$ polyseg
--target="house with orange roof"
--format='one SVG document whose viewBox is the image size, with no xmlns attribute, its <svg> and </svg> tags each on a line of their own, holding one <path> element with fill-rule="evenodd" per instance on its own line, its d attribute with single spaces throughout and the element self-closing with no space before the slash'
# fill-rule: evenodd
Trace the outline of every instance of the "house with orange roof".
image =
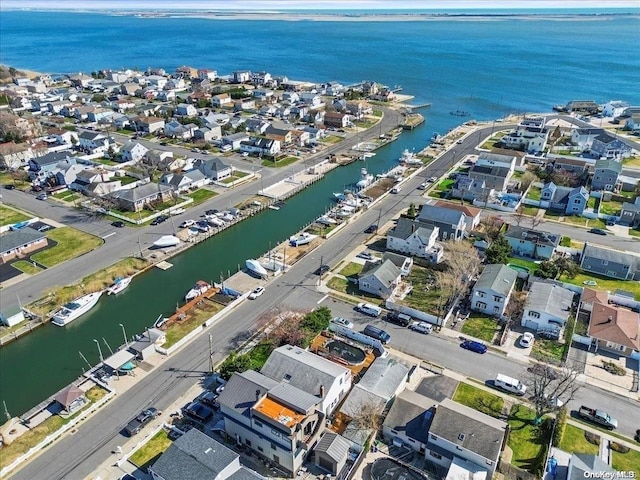
<svg viewBox="0 0 640 480">
<path fill-rule="evenodd" d="M 481 209 L 471 206 L 462 204 L 458 204 L 450 202 L 440 200 L 435 203 L 436 206 L 440 207 L 459 211 L 464 213 L 466 218 L 465 217 L 466 228 L 468 232 L 476 228 L 480 223 Z"/>
<path fill-rule="evenodd" d="M 640 315 L 632 310 L 613 304 L 594 303 L 592 307 L 588 331 L 588 335 L 593 339 L 592 344 L 598 350 L 602 350 L 609 351 L 624 356 L 630 356 L 634 353 L 640 352 Z"/>
</svg>

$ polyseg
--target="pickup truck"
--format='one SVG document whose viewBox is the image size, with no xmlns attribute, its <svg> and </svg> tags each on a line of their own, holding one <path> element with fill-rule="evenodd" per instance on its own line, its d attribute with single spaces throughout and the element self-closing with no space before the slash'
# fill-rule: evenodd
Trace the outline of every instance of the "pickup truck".
<svg viewBox="0 0 640 480">
<path fill-rule="evenodd" d="M 604 411 L 587 407 L 585 406 L 581 406 L 578 411 L 579 416 L 586 419 L 605 427 L 610 430 L 617 428 L 618 424 L 617 420 Z"/>
<path fill-rule="evenodd" d="M 140 432 L 143 427 L 152 420 L 160 415 L 161 411 L 160 413 L 156 408 L 151 407 L 142 411 L 138 416 L 130 421 L 127 425 L 124 430 L 127 436 L 131 437 L 136 434 Z"/>
</svg>

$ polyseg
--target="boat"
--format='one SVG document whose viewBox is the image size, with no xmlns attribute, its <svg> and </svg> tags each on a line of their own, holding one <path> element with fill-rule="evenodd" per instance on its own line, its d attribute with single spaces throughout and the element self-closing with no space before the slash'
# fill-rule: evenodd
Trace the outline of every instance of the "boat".
<svg viewBox="0 0 640 480">
<path fill-rule="evenodd" d="M 457 110 L 453 111 L 450 111 L 450 114 L 454 116 L 468 116 L 470 115 L 469 112 L 461 110 Z"/>
<path fill-rule="evenodd" d="M 319 223 L 327 225 L 332 225 L 337 223 L 338 222 L 334 219 L 326 215 L 323 215 L 317 219 L 316 222 Z"/>
<path fill-rule="evenodd" d="M 422 165 L 423 162 L 417 156 L 414 152 L 410 152 L 407 148 L 402 153 L 401 157 L 398 159 L 399 163 L 405 165 Z"/>
<path fill-rule="evenodd" d="M 318 237 L 318 235 L 314 235 L 307 232 L 303 232 L 298 235 L 289 237 L 289 241 L 290 245 L 295 247 L 305 245 L 309 243 L 313 240 Z"/>
<path fill-rule="evenodd" d="M 360 189 L 368 187 L 373 181 L 374 180 L 374 176 L 368 173 L 366 168 L 362 168 L 361 171 L 360 180 L 356 183 L 356 187 Z"/>
<path fill-rule="evenodd" d="M 218 227 L 223 227 L 226 223 L 225 221 L 215 216 L 207 216 L 207 221 L 210 225 Z"/>
<path fill-rule="evenodd" d="M 185 300 L 188 301 L 201 295 L 210 289 L 211 285 L 204 281 L 200 280 L 196 282 L 193 288 L 190 289 L 185 296 Z"/>
<path fill-rule="evenodd" d="M 272 210 L 278 211 L 280 208 L 280 207 L 273 205 L 269 205 L 268 208 Z"/>
<path fill-rule="evenodd" d="M 231 222 L 231 221 L 235 220 L 235 216 L 229 213 L 225 213 L 224 215 L 220 217 L 223 220 L 227 222 Z"/>
<path fill-rule="evenodd" d="M 351 216 L 355 211 L 355 207 L 349 206 L 344 206 L 337 212 L 337 216 L 344 218 L 347 217 Z"/>
<path fill-rule="evenodd" d="M 335 193 L 334 191 L 333 196 L 334 200 L 339 201 L 337 202 L 343 201 L 346 197 L 345 193 Z"/>
<path fill-rule="evenodd" d="M 93 308 L 97 303 L 102 295 L 103 291 L 99 291 L 80 297 L 73 301 L 66 304 L 58 311 L 53 315 L 52 322 L 55 325 L 60 326 L 64 326 L 68 324 Z"/>
<path fill-rule="evenodd" d="M 267 259 L 269 260 L 264 261 L 266 260 L 261 261 L 261 266 L 267 270 L 273 271 L 276 272 L 283 271 L 285 267 L 285 265 L 282 261 L 274 259 Z"/>
<path fill-rule="evenodd" d="M 160 248 L 173 247 L 182 242 L 178 237 L 171 235 L 165 235 L 153 243 L 152 246 L 156 248 Z"/>
<path fill-rule="evenodd" d="M 261 277 L 261 278 L 266 277 L 268 273 L 266 269 L 260 264 L 260 262 L 254 259 L 248 259 L 245 263 L 247 269 L 251 272 Z"/>
<path fill-rule="evenodd" d="M 128 287 L 132 280 L 132 277 L 117 277 L 114 282 L 107 290 L 107 295 L 115 295 L 119 293 Z"/>
</svg>

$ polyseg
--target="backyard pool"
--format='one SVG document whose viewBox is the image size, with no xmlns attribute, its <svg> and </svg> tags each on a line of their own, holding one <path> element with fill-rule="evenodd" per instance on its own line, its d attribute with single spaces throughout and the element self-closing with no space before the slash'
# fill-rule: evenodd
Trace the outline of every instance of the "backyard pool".
<svg viewBox="0 0 640 480">
<path fill-rule="evenodd" d="M 327 343 L 325 347 L 330 354 L 340 357 L 342 359 L 350 365 L 357 365 L 365 361 L 366 355 L 365 351 L 359 348 L 338 340 L 332 340 Z"/>
</svg>

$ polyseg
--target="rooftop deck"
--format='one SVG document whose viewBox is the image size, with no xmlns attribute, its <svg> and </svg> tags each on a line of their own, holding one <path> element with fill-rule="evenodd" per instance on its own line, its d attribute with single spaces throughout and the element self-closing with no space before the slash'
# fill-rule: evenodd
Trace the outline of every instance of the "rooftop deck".
<svg viewBox="0 0 640 480">
<path fill-rule="evenodd" d="M 305 417 L 305 415 L 299 413 L 269 397 L 265 397 L 257 404 L 253 408 L 257 411 L 281 424 L 291 428 L 302 421 Z"/>
</svg>

